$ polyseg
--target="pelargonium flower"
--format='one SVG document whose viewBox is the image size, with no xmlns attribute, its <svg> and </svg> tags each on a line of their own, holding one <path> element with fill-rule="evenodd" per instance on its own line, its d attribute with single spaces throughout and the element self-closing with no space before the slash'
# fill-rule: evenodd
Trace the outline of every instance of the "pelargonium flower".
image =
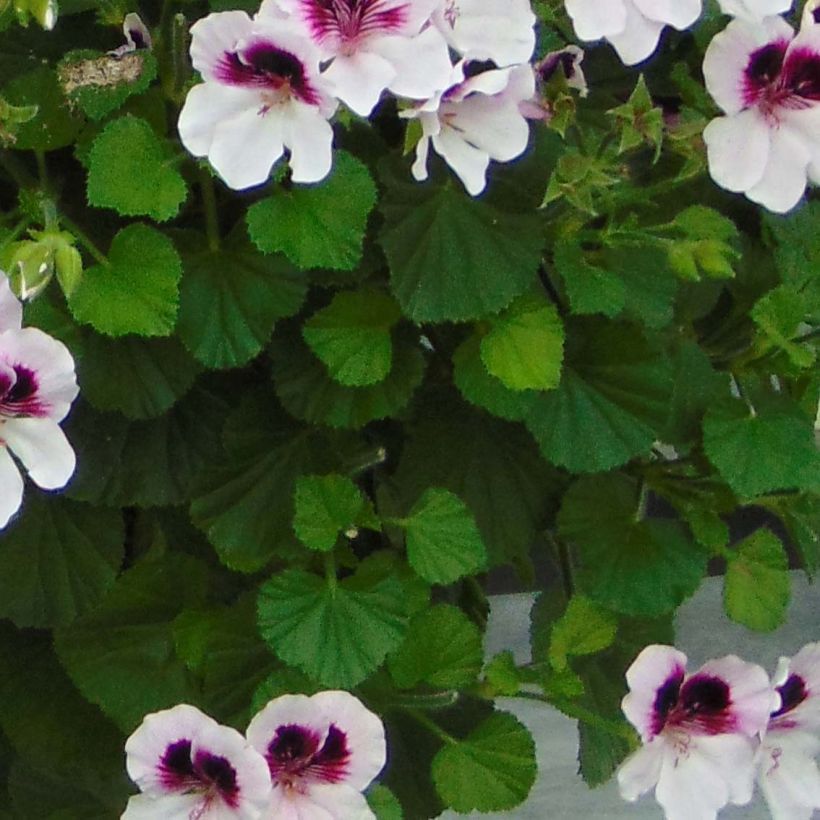
<svg viewBox="0 0 820 820">
<path fill-rule="evenodd" d="M 386 755 L 384 728 L 380 720 L 352 695 L 343 691 L 324 691 L 310 697 L 303 695 L 286 695 L 272 701 L 252 719 L 247 731 L 248 740 L 267 760 L 273 785 L 273 792 L 269 809 L 263 817 L 270 820 L 368 820 L 375 817 L 362 793 L 384 766 Z"/>
<path fill-rule="evenodd" d="M 446 86 L 451 67 L 447 44 L 439 32 L 427 24 L 437 0 L 267 0 L 260 9 L 257 20 L 281 18 L 283 11 L 294 21 L 303 37 L 313 43 L 321 54 L 322 61 L 332 60 L 321 76 L 332 85 L 334 94 L 359 115 L 368 117 L 385 88 L 397 95 L 414 99 L 426 99 Z"/>
<path fill-rule="evenodd" d="M 702 0 L 565 0 L 565 6 L 573 22 L 576 34 L 581 40 L 592 41 L 604 38 L 612 44 L 622 61 L 627 65 L 633 65 L 646 59 L 656 50 L 663 27 L 668 25 L 680 30 L 686 29 L 699 18 L 702 8 Z"/>
<path fill-rule="evenodd" d="M 0 270 L 0 528 L 5 527 L 21 505 L 24 487 L 23 478 L 9 451 L 19 460 L 33 481 L 42 489 L 53 490 L 65 486 L 75 469 L 75 454 L 59 424 L 65 417 L 78 393 L 73 358 L 64 344 L 36 328 L 22 328 L 22 306 L 12 292 L 6 275 Z"/>
<path fill-rule="evenodd" d="M 710 174 L 717 184 L 730 191 L 744 193 L 748 198 L 774 212 L 783 213 L 795 206 L 802 196 L 808 181 L 820 183 L 820 25 L 804 25 L 797 35 L 785 21 L 778 17 L 770 17 L 756 23 L 735 19 L 707 47 L 703 67 L 707 89 L 725 114 L 711 121 L 704 131 Z"/>
<path fill-rule="evenodd" d="M 327 176 L 331 166 L 332 129 L 327 120 L 337 108 L 327 82 L 319 75 L 319 51 L 295 29 L 282 20 L 253 21 L 241 10 L 211 14 L 192 25 L 191 55 L 194 66 L 206 81 L 190 90 L 179 117 L 178 128 L 183 145 L 196 157 L 206 156 L 227 185 L 235 189 L 245 189 L 265 182 L 273 166 L 288 148 L 293 181 L 316 182 Z"/>
<path fill-rule="evenodd" d="M 191 705 L 181 704 L 170 709 L 147 715 L 142 723 L 128 739 L 125 748 L 128 774 L 142 792 L 130 799 L 121 820 L 190 820 L 257 820 L 266 808 L 271 794 L 271 783 L 265 759 L 235 730 L 221 725 Z"/>
<path fill-rule="evenodd" d="M 725 14 L 750 20 L 761 20 L 766 17 L 780 14 L 786 12 L 791 8 L 793 0 L 718 0 L 721 11 Z"/>
<path fill-rule="evenodd" d="M 820 774 L 815 759 L 820 750 L 820 740 L 815 733 L 820 730 L 820 643 L 811 643 L 802 648 L 792 659 L 781 657 L 774 681 L 774 687 L 780 697 L 780 705 L 772 713 L 757 756 L 757 781 L 768 804 L 774 820 L 809 820 L 815 809 L 820 809 Z"/>
<path fill-rule="evenodd" d="M 686 674 L 687 656 L 670 646 L 650 645 L 641 652 L 625 674 L 630 692 L 621 701 L 624 714 L 640 734 L 643 745 L 622 764 L 617 774 L 621 795 L 631 802 L 653 788 L 668 820 L 713 820 L 718 810 L 728 803 L 744 804 L 751 799 L 754 775 L 755 736 L 765 728 L 770 714 L 780 701 L 771 688 L 767 674 L 761 667 L 732 655 L 709 661 L 691 676 Z"/>
<path fill-rule="evenodd" d="M 432 19 L 436 26 L 453 49 L 465 60 L 492 60 L 498 68 L 528 62 L 532 55 L 535 45 L 534 26 L 536 19 L 528 0 L 440 0 Z"/>
<path fill-rule="evenodd" d="M 483 71 L 473 76 L 468 76 L 474 64 L 461 61 L 453 70 L 453 85 L 422 105 L 401 112 L 402 117 L 419 119 L 423 133 L 416 147 L 416 159 L 412 166 L 412 174 L 419 182 L 428 178 L 427 164 L 430 144 L 460 178 L 468 192 L 474 196 L 482 192 L 486 185 L 486 173 L 490 159 L 504 162 L 512 160 L 525 151 L 529 137 L 529 126 L 519 107 L 533 99 L 535 88 L 534 70 L 528 65 Z"/>
</svg>

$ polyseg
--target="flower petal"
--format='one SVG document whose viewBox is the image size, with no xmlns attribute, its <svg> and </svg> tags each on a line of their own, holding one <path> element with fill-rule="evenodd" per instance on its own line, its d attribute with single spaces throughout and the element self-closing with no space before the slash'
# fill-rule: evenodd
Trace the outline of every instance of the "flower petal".
<svg viewBox="0 0 820 820">
<path fill-rule="evenodd" d="M 772 131 L 768 160 L 761 180 L 745 192 L 748 198 L 777 213 L 784 213 L 792 209 L 800 200 L 805 190 L 808 179 L 808 168 L 811 161 L 811 154 L 800 135 L 791 129 L 782 127 Z"/>
<path fill-rule="evenodd" d="M 614 0 L 596 3 L 588 0 L 565 0 L 565 7 L 572 20 L 574 29 L 579 39 L 587 41 L 592 41 L 605 37 L 609 37 L 623 32 L 627 25 L 627 7 L 630 3 L 623 0 Z"/>
<path fill-rule="evenodd" d="M 23 479 L 17 466 L 5 447 L 0 444 L 0 529 L 4 528 L 19 508 L 22 502 L 24 487 Z M 0 443 L 4 432 L 4 425 L 0 422 Z"/>
<path fill-rule="evenodd" d="M 756 110 L 749 109 L 734 115 L 715 118 L 704 128 L 703 137 L 707 147 L 707 154 L 710 176 L 720 186 L 732 192 L 746 192 L 762 179 L 769 161 L 770 143 L 769 128 Z"/>
<path fill-rule="evenodd" d="M 284 143 L 290 150 L 290 164 L 293 182 L 317 182 L 323 179 L 330 171 L 332 164 L 332 151 L 333 129 L 326 119 L 321 115 L 316 107 L 294 102 L 290 106 L 286 119 L 283 119 L 282 126 Z"/>
<path fill-rule="evenodd" d="M 324 809 L 330 817 L 336 820 L 376 820 L 376 816 L 370 808 L 365 797 L 356 789 L 345 784 L 316 784 L 310 788 L 309 798 L 314 807 Z M 304 815 L 300 814 L 300 820 L 307 819 Z"/>
<path fill-rule="evenodd" d="M 809 820 L 815 808 L 820 808 L 820 772 L 814 759 L 820 750 L 820 740 L 811 734 L 798 731 L 776 731 L 768 733 L 758 753 L 758 771 L 757 780 L 774 820 Z"/>
<path fill-rule="evenodd" d="M 447 45 L 438 30 L 433 27 L 429 27 L 413 38 L 399 37 L 385 37 L 374 43 L 372 49 L 390 61 L 396 73 L 387 86 L 395 95 L 416 99 L 425 99 L 446 88 L 449 82 L 452 70 Z"/>
<path fill-rule="evenodd" d="M 20 328 L 22 323 L 22 304 L 12 292 L 9 281 L 6 274 L 0 269 L 0 332 L 7 330 L 16 330 Z"/>
<path fill-rule="evenodd" d="M 648 743 L 635 751 L 622 763 L 617 772 L 617 780 L 620 793 L 624 799 L 633 802 L 656 785 L 660 775 L 665 752 L 665 739 L 661 737 Z"/>
<path fill-rule="evenodd" d="M 627 19 L 624 29 L 620 32 L 606 36 L 607 40 L 612 44 L 622 62 L 626 65 L 634 65 L 641 62 L 651 56 L 657 47 L 664 23 L 649 19 L 639 12 L 632 2 L 626 3 Z"/>
<path fill-rule="evenodd" d="M 190 30 L 192 36 L 190 51 L 192 62 L 195 69 L 200 72 L 205 80 L 219 80 L 217 68 L 226 52 L 235 53 L 238 43 L 249 35 L 253 27 L 253 23 L 245 11 L 225 11 L 210 14 L 194 23 Z"/>
<path fill-rule="evenodd" d="M 631 0 L 644 17 L 651 20 L 672 26 L 677 29 L 682 30 L 692 25 L 700 16 L 702 9 L 702 0 Z"/>
<path fill-rule="evenodd" d="M 153 797 L 146 794 L 140 794 L 131 797 L 120 820 L 156 820 L 160 818 L 164 820 L 188 820 L 192 817 L 198 817 L 197 813 L 201 803 L 201 795 L 194 794 L 166 795 L 159 797 Z M 212 818 L 212 814 L 202 815 L 203 820 Z"/>
<path fill-rule="evenodd" d="M 334 94 L 360 116 L 367 117 L 375 106 L 381 94 L 396 76 L 396 69 L 388 60 L 376 53 L 360 49 L 350 55 L 343 54 L 334 58 L 332 63 L 322 77 L 332 84 Z M 401 41 L 406 38 L 393 38 Z"/>
<path fill-rule="evenodd" d="M 795 726 L 812 731 L 820 731 L 820 642 L 806 644 L 792 659 L 782 658 L 774 684 L 779 687 L 787 683 L 789 678 L 795 678 L 793 685 L 798 684 L 800 688 L 800 700 L 788 709 L 783 711 L 781 720 L 788 721 L 789 726 Z"/>
<path fill-rule="evenodd" d="M 468 143 L 451 128 L 443 128 L 440 134 L 432 137 L 433 146 L 437 153 L 442 157 L 461 180 L 468 192 L 473 196 L 480 194 L 486 186 L 486 173 L 489 162 L 488 154 L 476 148 Z"/>
<path fill-rule="evenodd" d="M 215 83 L 203 83 L 196 86 L 189 91 L 178 120 L 178 129 L 181 140 L 186 149 L 195 156 L 202 157 L 209 153 L 216 128 L 221 121 L 234 118 L 246 110 L 258 111 L 260 104 L 259 94 L 254 90 Z"/>
<path fill-rule="evenodd" d="M 23 464 L 34 482 L 43 489 L 51 490 L 63 488 L 73 474 L 76 464 L 76 459 L 73 449 L 56 421 L 48 418 L 13 418 L 6 420 L 2 428 L 2 435 L 8 447 Z"/>
<path fill-rule="evenodd" d="M 281 696 L 271 701 L 252 718 L 246 732 L 247 741 L 258 751 L 269 758 L 269 748 L 282 727 L 297 727 L 305 733 L 313 735 L 315 739 L 315 746 L 320 747 L 326 738 L 329 727 L 327 717 L 316 708 L 309 696 L 300 694 Z"/>
</svg>

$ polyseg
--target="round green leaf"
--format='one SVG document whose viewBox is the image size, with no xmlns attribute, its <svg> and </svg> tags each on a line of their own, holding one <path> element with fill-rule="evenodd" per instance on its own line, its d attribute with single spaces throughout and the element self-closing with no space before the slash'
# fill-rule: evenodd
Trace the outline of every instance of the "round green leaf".
<svg viewBox="0 0 820 820">
<path fill-rule="evenodd" d="M 178 298 L 178 284 L 181 274 L 181 261 L 171 241 L 160 232 L 143 224 L 135 223 L 120 230 L 112 241 L 108 257 L 108 264 L 100 264 L 88 269 L 69 303 L 72 312 L 78 321 L 92 325 L 99 332 L 112 336 L 120 336 L 132 333 L 144 336 L 166 336 L 171 333 L 176 319 Z"/>
<path fill-rule="evenodd" d="M 385 786 L 377 783 L 368 788 L 366 795 L 369 806 L 376 816 L 377 820 L 403 820 L 404 815 L 401 804 L 391 790 Z"/>
<path fill-rule="evenodd" d="M 160 139 L 146 121 L 127 114 L 109 123 L 94 141 L 88 159 L 87 195 L 89 204 L 100 207 L 109 207 L 126 216 L 146 215 L 158 221 L 165 221 L 175 216 L 188 193 L 183 178 L 175 168 L 169 147 Z"/>
<path fill-rule="evenodd" d="M 482 812 L 510 810 L 524 801 L 533 785 L 537 771 L 534 742 L 528 730 L 510 713 L 498 712 L 487 718 L 462 741 L 444 746 L 436 755 L 432 764 L 432 775 L 437 791 L 446 804 L 458 812 L 465 813 L 475 810 Z"/>
<path fill-rule="evenodd" d="M 562 670 L 566 668 L 568 656 L 581 656 L 595 653 L 604 649 L 611 645 L 615 638 L 618 624 L 616 619 L 610 614 L 582 596 L 574 595 L 570 600 L 563 615 L 553 624 L 549 650 L 550 663 L 555 669 Z"/>
<path fill-rule="evenodd" d="M 333 379 L 341 384 L 352 387 L 366 386 L 380 382 L 389 374 L 392 364 L 392 344 L 390 331 L 400 318 L 400 311 L 394 300 L 387 295 L 376 291 L 343 292 L 338 292 L 329 305 L 315 313 L 303 326 L 302 334 L 309 347 L 324 363 Z"/>
<path fill-rule="evenodd" d="M 461 499 L 446 489 L 430 488 L 419 499 L 405 518 L 398 522 L 405 530 L 407 555 L 409 563 L 420 576 L 431 583 L 448 584 L 485 567 L 487 559 L 486 549 L 473 515 Z"/>
<path fill-rule="evenodd" d="M 0 615 L 11 619 L 20 627 L 51 627 L 69 623 L 76 617 L 93 608 L 113 583 L 122 560 L 124 531 L 120 512 L 96 509 L 56 497 L 33 493 L 26 497 L 22 515 L 4 531 L 0 540 Z"/>
<path fill-rule="evenodd" d="M 258 248 L 267 253 L 282 252 L 300 269 L 321 268 L 351 270 L 359 263 L 367 218 L 376 201 L 376 187 L 365 165 L 344 151 L 337 151 L 334 158 L 334 166 L 330 176 L 317 185 L 308 187 L 298 186 L 286 189 L 278 185 L 271 196 L 251 206 L 247 214 L 249 235 Z"/>
<path fill-rule="evenodd" d="M 282 660 L 301 669 L 307 674 L 328 687 L 349 688 L 359 683 L 382 663 L 387 653 L 401 641 L 406 631 L 408 618 L 403 584 L 394 576 L 387 576 L 371 584 L 357 583 L 356 575 L 330 586 L 324 578 L 297 570 L 289 570 L 271 577 L 260 589 L 258 604 L 259 628 L 263 637 Z"/>
</svg>

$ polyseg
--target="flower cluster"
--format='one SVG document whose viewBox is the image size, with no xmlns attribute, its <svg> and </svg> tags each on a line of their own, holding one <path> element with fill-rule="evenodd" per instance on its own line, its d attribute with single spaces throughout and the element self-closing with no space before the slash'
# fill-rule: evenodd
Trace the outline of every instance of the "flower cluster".
<svg viewBox="0 0 820 820">
<path fill-rule="evenodd" d="M 472 195 L 483 191 L 489 160 L 508 161 L 522 154 L 528 142 L 529 126 L 519 107 L 534 98 L 535 76 L 529 62 L 535 45 L 534 14 L 526 0 L 286 0 L 265 0 L 253 18 L 241 11 L 213 13 L 192 26 L 191 58 L 204 81 L 189 92 L 177 125 L 183 143 L 195 156 L 206 157 L 228 186 L 239 190 L 265 183 L 273 167 L 287 151 L 293 181 L 309 183 L 323 179 L 330 171 L 333 134 L 329 121 L 342 101 L 354 114 L 367 118 L 386 92 L 399 99 L 404 117 L 419 120 L 421 131 L 412 172 L 416 179 L 426 179 L 430 146 L 446 160 Z"/>
<path fill-rule="evenodd" d="M 32 480 L 43 489 L 51 490 L 63 488 L 75 470 L 75 454 L 59 424 L 65 417 L 78 393 L 73 359 L 65 345 L 36 328 L 22 328 L 22 306 L 13 293 L 6 275 L 0 270 L 0 529 L 6 526 L 22 503 L 24 484 L 20 471 L 11 454 L 24 466 Z"/>
<path fill-rule="evenodd" d="M 286 695 L 270 701 L 250 722 L 245 737 L 232 728 L 223 726 L 191 705 L 183 704 L 147 716 L 126 742 L 126 767 L 141 793 L 131 797 L 121 820 L 155 820 L 159 818 L 193 818 L 200 820 L 337 820 L 367 820 L 375 817 L 362 792 L 380 772 L 386 760 L 385 734 L 381 721 L 356 698 L 345 691 L 326 691 L 313 695 Z"/>
<path fill-rule="evenodd" d="M 732 655 L 709 661 L 691 675 L 686 672 L 687 656 L 670 646 L 650 645 L 641 652 L 626 673 L 629 691 L 621 703 L 625 715 L 640 734 L 643 745 L 620 766 L 617 777 L 622 796 L 631 802 L 654 787 L 656 797 L 669 820 L 711 820 L 728 803 L 742 805 L 750 801 L 756 780 L 775 820 L 809 820 L 815 808 L 820 808 L 820 772 L 814 759 L 820 750 L 820 642 L 804 646 L 792 659 L 781 658 L 773 682 L 762 668 Z"/>
</svg>

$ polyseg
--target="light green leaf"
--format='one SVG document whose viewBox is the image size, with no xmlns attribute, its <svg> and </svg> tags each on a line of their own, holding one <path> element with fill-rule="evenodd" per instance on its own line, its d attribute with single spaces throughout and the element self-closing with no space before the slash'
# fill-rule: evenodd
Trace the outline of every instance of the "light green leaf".
<svg viewBox="0 0 820 820">
<path fill-rule="evenodd" d="M 422 578 L 433 583 L 450 584 L 462 577 L 485 567 L 487 559 L 486 550 L 473 515 L 461 499 L 447 490 L 439 488 L 430 488 L 424 492 L 405 518 L 395 522 L 405 530 L 408 561 L 413 568 Z"/>
<path fill-rule="evenodd" d="M 369 806 L 376 816 L 377 820 L 403 820 L 404 815 L 400 803 L 392 791 L 385 786 L 377 783 L 368 788 L 366 795 Z"/>
<path fill-rule="evenodd" d="M 446 804 L 458 812 L 464 813 L 476 810 L 483 812 L 511 810 L 527 797 L 536 777 L 535 745 L 529 731 L 510 713 L 499 712 L 490 716 L 472 731 L 464 740 L 445 746 L 436 755 L 432 764 L 432 775 L 437 791 Z"/>
<path fill-rule="evenodd" d="M 196 236 L 187 241 L 183 256 L 185 272 L 181 285 L 178 330 L 181 340 L 197 359 L 210 368 L 228 368 L 243 365 L 260 352 L 270 338 L 275 322 L 297 312 L 303 303 L 307 288 L 304 278 L 282 256 L 263 256 L 245 242 L 228 241 L 219 251 L 208 250 L 204 238 Z"/>
<path fill-rule="evenodd" d="M 51 627 L 69 623 L 76 617 L 93 608 L 113 583 L 122 561 L 124 530 L 119 512 L 96 509 L 59 498 L 36 493 L 26 497 L 22 515 L 4 531 L 0 540 L 0 615 L 11 619 L 20 627 Z"/>
<path fill-rule="evenodd" d="M 330 304 L 317 312 L 303 324 L 302 334 L 309 347 L 324 363 L 333 379 L 344 385 L 354 387 L 370 385 L 381 381 L 389 374 L 392 364 L 392 344 L 390 332 L 401 316 L 398 306 L 390 296 L 376 291 L 338 292 Z"/>
<path fill-rule="evenodd" d="M 667 420 L 673 383 L 670 363 L 658 349 L 647 343 L 635 327 L 601 320 L 575 319 L 567 325 L 567 340 L 564 369 L 560 385 L 555 390 L 539 394 L 525 419 L 526 426 L 535 437 L 546 459 L 573 472 L 592 472 L 608 470 L 649 449 Z"/>
<path fill-rule="evenodd" d="M 484 685 L 490 689 L 493 696 L 515 696 L 519 692 L 521 684 L 521 677 L 513 655 L 511 651 L 507 650 L 497 654 L 488 662 L 484 670 Z"/>
<path fill-rule="evenodd" d="M 518 299 L 496 319 L 491 320 L 491 328 L 481 341 L 481 357 L 490 374 L 496 377 L 507 387 L 513 390 L 548 390 L 557 386 L 560 381 L 564 338 L 563 323 L 554 305 L 539 297 L 524 296 Z"/>
<path fill-rule="evenodd" d="M 175 216 L 188 193 L 183 178 L 175 168 L 169 147 L 160 139 L 146 121 L 130 115 L 111 121 L 95 139 L 88 158 L 87 196 L 90 205 L 112 208 L 124 216 L 146 215 L 158 221 L 165 221 Z"/>
<path fill-rule="evenodd" d="M 282 660 L 299 668 L 328 687 L 350 688 L 359 683 L 380 665 L 389 651 L 399 644 L 407 629 L 408 614 L 403 585 L 396 576 L 387 576 L 371 584 L 358 584 L 356 575 L 330 586 L 324 578 L 298 570 L 288 570 L 271 577 L 260 589 L 258 604 L 259 629 L 263 637 Z"/>
<path fill-rule="evenodd" d="M 300 339 L 282 337 L 275 339 L 270 349 L 273 377 L 277 395 L 285 409 L 294 416 L 310 423 L 336 427 L 359 428 L 371 421 L 394 415 L 406 405 L 421 382 L 424 374 L 424 359 L 418 344 L 410 330 L 395 334 L 392 367 L 387 377 L 373 385 L 358 387 L 347 387 L 332 379 L 325 366 Z"/>
<path fill-rule="evenodd" d="M 634 481 L 622 474 L 582 477 L 566 492 L 558 518 L 559 533 L 577 547 L 580 565 L 577 574 L 577 588 L 584 594 L 600 605 L 624 614 L 645 617 L 657 617 L 674 609 L 696 590 L 705 572 L 708 555 L 690 538 L 682 524 L 670 519 L 637 519 L 639 491 Z"/>
<path fill-rule="evenodd" d="M 464 688 L 474 683 L 481 669 L 483 654 L 481 633 L 474 623 L 458 608 L 444 603 L 418 613 L 413 619 L 403 643 L 388 658 L 388 667 L 392 678 L 400 688 L 412 688 L 423 682 L 435 688 L 448 689 Z"/>
<path fill-rule="evenodd" d="M 753 396 L 754 412 L 740 399 L 727 398 L 712 405 L 705 415 L 703 425 L 703 441 L 706 454 L 732 489 L 741 497 L 750 498 L 770 491 L 788 489 L 812 489 L 820 486 L 820 454 L 815 443 L 811 422 L 794 402 L 784 396 L 762 394 Z"/>
<path fill-rule="evenodd" d="M 621 313 L 626 303 L 626 289 L 623 281 L 614 273 L 604 268 L 588 262 L 580 243 L 567 239 L 560 239 L 554 247 L 554 263 L 563 280 L 573 314 L 588 314 L 601 313 L 609 317 L 614 317 Z"/>
<path fill-rule="evenodd" d="M 164 413 L 191 388 L 201 368 L 175 339 L 146 339 L 134 336 L 112 339 L 88 333 L 83 346 L 83 356 L 78 368 L 79 377 L 84 397 L 98 409 L 119 411 L 131 419 L 153 418 Z"/>
<path fill-rule="evenodd" d="M 544 242 L 544 233 L 537 215 L 498 210 L 481 200 L 470 198 L 452 185 L 438 186 L 395 181 L 380 204 L 386 222 L 378 238 L 389 262 L 392 289 L 406 316 L 416 322 L 461 321 L 480 317 L 506 307 L 529 287 L 536 275 Z"/>
<path fill-rule="evenodd" d="M 270 197 L 254 204 L 248 209 L 247 220 L 250 237 L 259 249 L 267 253 L 282 252 L 300 269 L 321 268 L 352 270 L 360 260 L 367 218 L 376 201 L 376 187 L 365 165 L 346 152 L 337 150 L 334 157 L 334 167 L 329 177 L 317 185 L 309 187 L 295 186 L 289 189 L 277 186 Z"/>
<path fill-rule="evenodd" d="M 773 348 L 783 350 L 796 368 L 809 368 L 814 364 L 816 356 L 815 350 L 808 344 L 794 342 L 795 337 L 800 335 L 802 326 L 809 320 L 813 309 L 820 313 L 820 300 L 815 306 L 804 290 L 788 285 L 782 285 L 770 291 L 756 303 L 750 314 L 761 333 L 757 346 L 762 354 Z"/>
<path fill-rule="evenodd" d="M 296 481 L 294 503 L 295 507 L 294 530 L 298 538 L 307 546 L 314 550 L 329 551 L 334 547 L 339 534 L 357 526 L 378 527 L 372 507 L 355 484 L 347 477 L 335 473 L 323 476 L 300 476 Z"/>
<path fill-rule="evenodd" d="M 144 336 L 166 336 L 171 333 L 176 319 L 178 298 L 178 284 L 181 274 L 181 261 L 171 241 L 160 232 L 143 224 L 135 223 L 120 230 L 112 241 L 108 256 L 108 264 L 99 264 L 87 270 L 81 283 L 69 302 L 71 310 L 77 320 L 91 325 L 100 332 L 112 336 L 120 336 L 132 333 Z"/>
<path fill-rule="evenodd" d="M 617 621 L 612 615 L 582 596 L 574 595 L 570 600 L 563 615 L 553 624 L 549 650 L 550 664 L 559 671 L 567 668 L 569 657 L 593 654 L 607 648 L 614 641 L 617 630 Z"/>
<path fill-rule="evenodd" d="M 194 691 L 190 674 L 174 652 L 173 620 L 183 609 L 202 605 L 207 585 L 206 567 L 188 556 L 177 553 L 166 555 L 163 559 L 142 563 L 124 573 L 95 610 L 55 633 L 55 644 L 59 658 L 78 688 L 89 701 L 96 704 L 128 733 L 150 712 L 192 700 Z"/>
<path fill-rule="evenodd" d="M 724 606 L 729 617 L 749 628 L 760 631 L 771 631 L 784 624 L 791 593 L 787 554 L 780 540 L 770 531 L 763 529 L 756 532 L 736 545 L 732 559 L 728 561 L 724 583 Z"/>
</svg>

